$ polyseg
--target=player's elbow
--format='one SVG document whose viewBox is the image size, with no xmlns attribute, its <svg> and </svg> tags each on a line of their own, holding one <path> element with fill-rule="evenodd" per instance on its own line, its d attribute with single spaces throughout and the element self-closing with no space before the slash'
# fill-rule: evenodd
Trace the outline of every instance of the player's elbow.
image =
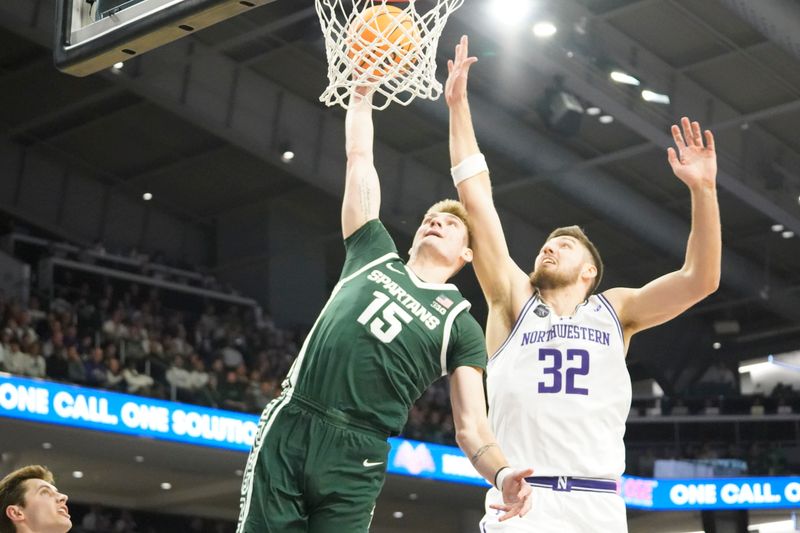
<svg viewBox="0 0 800 533">
<path fill-rule="evenodd" d="M 720 269 L 707 269 L 699 276 L 698 285 L 698 291 L 702 293 L 702 297 L 704 298 L 716 292 L 719 288 L 721 276 Z"/>
<path fill-rule="evenodd" d="M 707 284 L 706 288 L 707 292 L 707 296 L 713 294 L 719 289 L 720 285 L 721 276 L 719 270 L 713 275 L 711 276 Z"/>
<path fill-rule="evenodd" d="M 691 291 L 694 296 L 696 301 L 699 301 L 714 293 L 718 290 L 720 283 L 720 274 L 719 269 L 715 271 L 705 271 L 693 272 L 687 276 L 690 281 Z"/>
</svg>

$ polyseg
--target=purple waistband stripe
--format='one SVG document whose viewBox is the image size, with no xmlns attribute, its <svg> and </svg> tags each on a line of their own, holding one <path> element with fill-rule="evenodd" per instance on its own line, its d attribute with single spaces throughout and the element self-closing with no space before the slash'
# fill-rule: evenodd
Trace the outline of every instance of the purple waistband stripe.
<svg viewBox="0 0 800 533">
<path fill-rule="evenodd" d="M 571 492 L 572 491 L 617 493 L 617 481 L 609 479 L 600 479 L 560 476 L 545 477 L 543 476 L 525 477 L 527 484 L 535 487 L 548 488 L 555 491 Z"/>
</svg>

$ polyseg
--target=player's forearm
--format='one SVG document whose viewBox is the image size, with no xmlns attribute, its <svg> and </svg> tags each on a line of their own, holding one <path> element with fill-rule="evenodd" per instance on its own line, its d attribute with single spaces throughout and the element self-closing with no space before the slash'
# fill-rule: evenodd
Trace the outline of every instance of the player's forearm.
<svg viewBox="0 0 800 533">
<path fill-rule="evenodd" d="M 349 160 L 357 157 L 366 158 L 371 162 L 373 155 L 374 129 L 372 118 L 371 95 L 362 95 L 355 92 L 351 98 L 346 117 L 345 125 L 346 143 L 346 152 Z"/>
<path fill-rule="evenodd" d="M 479 149 L 473 126 L 469 105 L 465 97 L 450 105 L 450 124 L 449 128 L 451 166 L 455 167 L 466 158 L 471 155 L 479 153 Z"/>
<path fill-rule="evenodd" d="M 457 431 L 456 440 L 460 448 L 469 459 L 475 468 L 489 483 L 494 484 L 494 477 L 501 468 L 509 466 L 508 462 L 499 446 L 495 441 L 494 437 L 490 431 L 481 431 L 476 429 L 472 430 L 467 429 Z"/>
<path fill-rule="evenodd" d="M 719 285 L 721 272 L 721 229 L 719 209 L 716 188 L 712 186 L 695 188 L 691 191 L 692 211 L 692 226 L 687 245 L 686 256 L 683 271 L 689 275 L 694 289 L 699 294 L 706 295 L 716 291 Z"/>
</svg>

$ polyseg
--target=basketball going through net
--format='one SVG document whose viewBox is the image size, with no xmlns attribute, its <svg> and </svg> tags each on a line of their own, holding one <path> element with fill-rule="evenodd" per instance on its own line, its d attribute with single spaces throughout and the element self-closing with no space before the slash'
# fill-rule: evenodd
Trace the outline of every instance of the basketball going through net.
<svg viewBox="0 0 800 533">
<path fill-rule="evenodd" d="M 329 85 L 319 99 L 328 106 L 337 105 L 347 108 L 353 88 L 357 86 L 370 87 L 376 93 L 371 103 L 375 109 L 385 109 L 392 101 L 406 106 L 415 98 L 437 99 L 442 91 L 442 85 L 435 79 L 436 67 L 436 52 L 439 38 L 449 15 L 463 4 L 463 0 L 315 0 L 325 40 L 328 68 Z"/>
</svg>

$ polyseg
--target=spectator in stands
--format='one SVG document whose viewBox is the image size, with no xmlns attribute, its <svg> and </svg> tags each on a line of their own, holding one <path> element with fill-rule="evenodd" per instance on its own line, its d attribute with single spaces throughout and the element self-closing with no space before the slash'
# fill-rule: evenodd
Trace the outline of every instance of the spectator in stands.
<svg viewBox="0 0 800 533">
<path fill-rule="evenodd" d="M 127 338 L 128 334 L 128 329 L 123 322 L 123 312 L 120 308 L 113 312 L 112 317 L 105 321 L 102 327 L 102 331 L 104 335 L 105 340 L 113 342 L 117 342 L 122 339 Z"/>
<path fill-rule="evenodd" d="M 242 353 L 231 345 L 226 345 L 221 351 L 222 356 L 224 365 L 227 369 L 234 369 L 238 367 L 243 364 L 244 360 Z"/>
<path fill-rule="evenodd" d="M 248 398 L 249 405 L 248 406 L 250 411 L 255 412 L 260 412 L 265 408 L 268 403 L 278 396 L 278 390 L 277 382 L 274 378 L 257 382 L 258 387 L 256 391 L 252 393 Z"/>
<path fill-rule="evenodd" d="M 78 332 L 76 325 L 72 324 L 67 327 L 67 328 L 62 338 L 62 342 L 64 347 L 78 345 L 79 341 Z"/>
<path fill-rule="evenodd" d="M 124 377 L 120 360 L 114 356 L 106 360 L 107 366 L 105 382 L 104 386 L 111 390 L 122 391 L 125 384 L 124 381 Z"/>
<path fill-rule="evenodd" d="M 85 362 L 81 357 L 77 347 L 73 346 L 67 349 L 67 360 L 68 362 L 67 373 L 69 381 L 79 384 L 84 384 L 87 380 L 87 375 Z"/>
<path fill-rule="evenodd" d="M 6 365 L 11 353 L 11 349 L 12 333 L 10 328 L 2 328 L 2 333 L 0 333 L 0 370 L 6 370 L 7 366 Z"/>
<path fill-rule="evenodd" d="M 165 376 L 167 381 L 176 393 L 177 399 L 181 401 L 190 402 L 194 400 L 193 390 L 191 376 L 189 372 L 185 367 L 185 361 L 182 356 L 176 355 L 171 366 L 167 371 Z"/>
<path fill-rule="evenodd" d="M 37 296 L 33 295 L 29 299 L 27 309 L 27 313 L 29 317 L 31 326 L 34 330 L 38 329 L 38 324 L 46 320 L 47 315 L 41 308 L 41 304 Z"/>
<path fill-rule="evenodd" d="M 46 371 L 47 377 L 59 381 L 69 381 L 69 362 L 66 348 L 62 348 L 55 351 L 46 359 Z"/>
<path fill-rule="evenodd" d="M 49 358 L 58 351 L 63 351 L 64 347 L 64 338 L 63 334 L 60 330 L 60 322 L 54 321 L 51 326 L 51 331 L 50 338 L 42 344 L 42 354 L 47 358 Z"/>
<path fill-rule="evenodd" d="M 126 359 L 126 366 L 122 373 L 126 388 L 126 391 L 132 394 L 150 395 L 150 390 L 154 383 L 153 378 L 148 375 L 139 373 L 137 366 L 137 362 L 133 359 Z"/>
<path fill-rule="evenodd" d="M 57 313 L 71 313 L 73 307 L 67 299 L 66 292 L 64 289 L 60 288 L 56 290 L 56 296 L 50 303 L 50 311 Z"/>
<path fill-rule="evenodd" d="M 143 358 L 149 349 L 148 333 L 146 328 L 144 327 L 141 315 L 137 315 L 132 322 L 129 331 L 128 337 L 123 341 L 125 348 L 125 358 L 130 358 L 139 359 Z"/>
<path fill-rule="evenodd" d="M 34 342 L 38 340 L 38 336 L 35 330 L 31 326 L 30 321 L 30 314 L 25 310 L 23 310 L 16 304 L 16 312 L 14 312 L 14 319 L 9 322 L 9 326 L 14 330 L 14 336 L 18 339 L 29 342 Z"/>
<path fill-rule="evenodd" d="M 247 407 L 244 388 L 237 374 L 234 370 L 229 370 L 226 374 L 226 378 L 224 382 L 219 385 L 219 394 L 222 408 L 240 411 L 246 411 Z"/>
<path fill-rule="evenodd" d="M 191 368 L 189 371 L 189 380 L 190 386 L 196 398 L 200 398 L 205 396 L 204 390 L 207 390 L 210 378 L 209 374 L 205 371 L 205 364 L 198 354 L 194 353 L 189 355 L 189 360 Z"/>
<path fill-rule="evenodd" d="M 34 533 L 66 533 L 72 526 L 67 506 L 67 495 L 60 493 L 53 484 L 53 475 L 47 468 L 37 465 L 30 465 L 11 472 L 0 481 L 0 531 L 7 533 L 18 531 Z"/>
<path fill-rule="evenodd" d="M 5 367 L 9 373 L 19 375 L 24 375 L 29 365 L 29 356 L 22 351 L 20 343 L 15 337 L 13 337 L 9 343 L 9 352 L 6 357 Z"/>
<path fill-rule="evenodd" d="M 98 346 L 93 349 L 88 360 L 85 362 L 86 372 L 86 383 L 91 386 L 96 387 L 104 387 L 107 374 L 107 369 L 104 352 L 102 348 Z"/>
</svg>

